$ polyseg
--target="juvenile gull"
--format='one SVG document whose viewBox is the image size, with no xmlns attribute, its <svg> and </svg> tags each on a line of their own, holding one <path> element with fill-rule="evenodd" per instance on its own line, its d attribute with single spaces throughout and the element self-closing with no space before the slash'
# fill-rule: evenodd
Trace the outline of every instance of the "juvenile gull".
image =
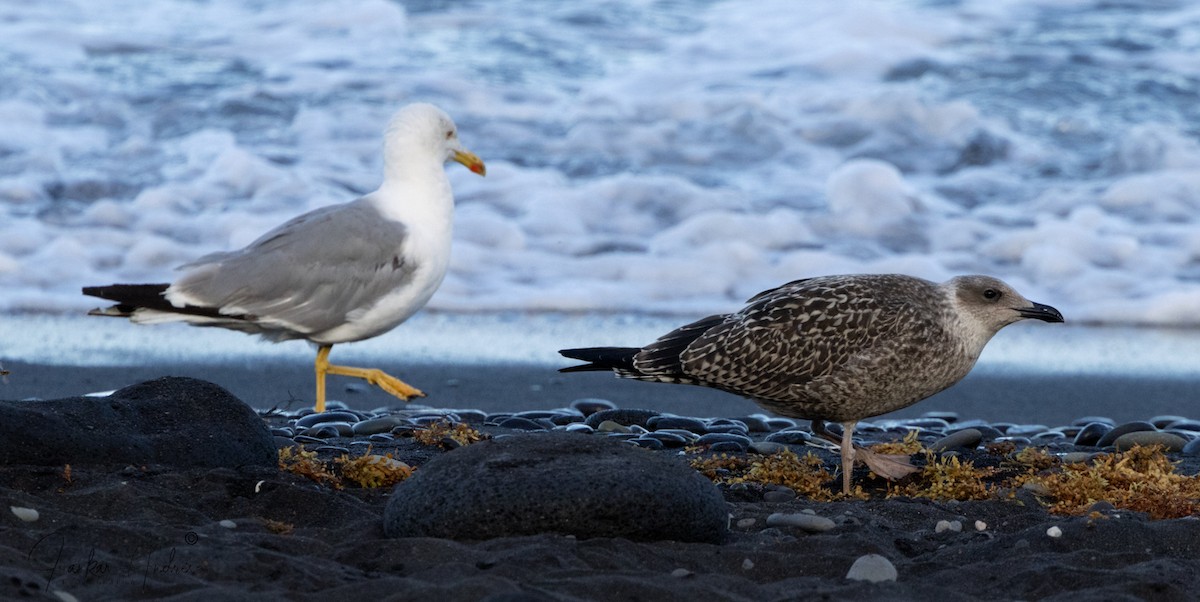
<svg viewBox="0 0 1200 602">
<path fill-rule="evenodd" d="M 402 399 L 425 395 L 419 390 L 379 370 L 329 364 L 328 356 L 333 344 L 369 339 L 393 329 L 425 305 L 444 279 L 449 261 L 454 203 L 444 164 L 451 159 L 484 176 L 484 163 L 460 144 L 454 122 L 441 109 L 420 102 L 402 108 L 390 121 L 384 137 L 384 179 L 379 189 L 351 202 L 313 210 L 280 225 L 241 250 L 209 254 L 179 268 L 185 273 L 172 284 L 121 284 L 83 288 L 84 294 L 118 302 L 109 308 L 91 310 L 90 315 L 125 317 L 136 323 L 185 322 L 199 326 L 216 326 L 258 335 L 273 342 L 302 338 L 316 344 L 316 412 L 325 411 L 325 374 L 359 377 Z"/>
<path fill-rule="evenodd" d="M 849 493 L 855 453 L 851 437 L 856 421 L 912 405 L 958 382 L 970 371 L 987 342 L 1003 327 L 1026 318 L 1062 323 L 1062 314 L 1052 307 L 1028 301 L 1004 282 L 988 276 L 959 276 L 940 284 L 904 275 L 840 275 L 797 280 L 754 296 L 736 313 L 710 316 L 679 328 L 642 348 L 605 347 L 561 350 L 561 355 L 591 363 L 562 369 L 562 372 L 612 370 L 620 377 L 655 382 L 702 385 L 741 395 L 780 415 L 813 420 L 815 431 L 823 431 L 823 420 L 842 422 L 841 451 L 844 493 Z M 903 466 L 890 466 L 885 458 L 863 457 L 879 475 L 896 476 L 905 472 Z"/>
</svg>

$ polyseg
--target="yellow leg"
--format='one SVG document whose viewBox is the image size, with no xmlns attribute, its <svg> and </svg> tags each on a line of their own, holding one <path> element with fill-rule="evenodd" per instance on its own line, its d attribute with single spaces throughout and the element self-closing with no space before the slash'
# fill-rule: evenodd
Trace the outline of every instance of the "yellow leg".
<svg viewBox="0 0 1200 602">
<path fill-rule="evenodd" d="M 318 350 L 315 364 L 316 378 L 316 404 L 314 410 L 318 412 L 323 412 L 325 408 L 325 374 L 348 376 L 362 379 L 405 401 L 413 397 L 425 397 L 423 392 L 378 369 L 372 369 L 335 365 L 329 364 L 328 357 L 333 345 L 321 345 Z"/>
</svg>

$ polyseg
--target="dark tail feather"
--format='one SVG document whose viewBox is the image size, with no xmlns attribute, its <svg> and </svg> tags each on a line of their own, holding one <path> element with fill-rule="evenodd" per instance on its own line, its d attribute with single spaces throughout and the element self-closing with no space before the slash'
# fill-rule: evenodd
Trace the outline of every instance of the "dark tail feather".
<svg viewBox="0 0 1200 602">
<path fill-rule="evenodd" d="M 592 348 L 565 349 L 558 352 L 568 358 L 584 361 L 591 363 L 559 369 L 559 372 L 575 372 L 620 370 L 635 371 L 633 363 L 634 356 L 641 351 L 640 348 L 624 347 L 596 347 Z"/>
<path fill-rule="evenodd" d="M 129 316 L 135 309 L 144 308 L 166 311 L 178 311 L 162 296 L 169 284 L 116 284 L 107 286 L 83 287 L 83 294 L 116 302 L 118 304 L 108 308 L 90 310 L 89 315 L 101 315 L 123 317 Z"/>
</svg>

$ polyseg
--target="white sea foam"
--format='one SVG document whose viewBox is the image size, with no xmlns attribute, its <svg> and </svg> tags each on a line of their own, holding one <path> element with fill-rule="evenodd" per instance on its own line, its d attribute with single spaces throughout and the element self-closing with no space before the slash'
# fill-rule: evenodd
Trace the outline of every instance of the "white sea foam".
<svg viewBox="0 0 1200 602">
<path fill-rule="evenodd" d="M 0 258 L 0 311 L 77 312 L 96 304 L 78 294 L 81 285 L 170 280 L 173 267 L 209 252 L 240 246 L 299 212 L 352 198 L 378 184 L 380 131 L 392 111 L 411 99 L 436 102 L 457 119 L 463 141 L 489 162 L 486 180 L 449 165 L 460 205 L 451 273 L 430 306 L 442 310 L 592 310 L 688 314 L 730 310 L 761 289 L 800 277 L 831 273 L 897 271 L 937 279 L 968 271 L 1001 276 L 1031 298 L 1060 307 L 1071 321 L 1200 326 L 1200 143 L 1195 132 L 1199 38 L 1175 33 L 1200 29 L 1200 10 L 1186 3 L 1124 4 L 1098 0 L 942 3 L 851 1 L 834 3 L 621 1 L 594 5 L 556 2 L 402 3 L 374 0 L 270 3 L 230 0 L 183 4 L 48 1 L 0 6 Z"/>
</svg>

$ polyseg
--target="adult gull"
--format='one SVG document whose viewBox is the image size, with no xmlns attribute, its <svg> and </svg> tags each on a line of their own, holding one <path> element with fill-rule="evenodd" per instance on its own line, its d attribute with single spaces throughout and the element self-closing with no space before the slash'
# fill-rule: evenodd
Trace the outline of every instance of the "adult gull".
<svg viewBox="0 0 1200 602">
<path fill-rule="evenodd" d="M 184 273 L 171 284 L 120 284 L 84 288 L 82 293 L 116 302 L 114 306 L 90 311 L 91 315 L 125 317 L 142 324 L 180 321 L 199 326 L 216 326 L 258 335 L 273 342 L 303 338 L 317 345 L 315 411 L 325 411 L 325 376 L 331 374 L 362 378 L 402 400 L 424 395 L 420 390 L 380 370 L 330 364 L 328 358 L 333 344 L 365 340 L 393 329 L 425 305 L 443 281 L 449 262 L 454 202 L 444 163 L 454 161 L 483 176 L 485 164 L 459 142 L 456 126 L 447 114 L 431 104 L 417 103 L 402 107 L 388 123 L 384 140 L 384 179 L 379 189 L 356 200 L 311 211 L 282 224 L 240 250 L 209 254 L 179 268 Z"/>
<path fill-rule="evenodd" d="M 676 329 L 644 347 L 599 347 L 561 350 L 561 355 L 590 363 L 560 370 L 564 372 L 612 370 L 620 377 L 646 381 L 702 385 L 741 395 L 780 415 L 813 420 L 813 431 L 826 436 L 823 420 L 843 423 L 840 443 L 844 493 L 849 493 L 856 451 L 851 438 L 856 421 L 912 405 L 958 382 L 971 370 L 985 345 L 1003 327 L 1026 318 L 1062 323 L 1062 314 L 1052 307 L 1029 301 L 1004 282 L 988 276 L 958 276 L 940 284 L 904 275 L 838 275 L 797 280 L 758 294 L 736 313 L 710 316 Z M 905 460 L 876 455 L 860 448 L 863 459 L 877 474 L 896 478 L 912 470 Z"/>
</svg>

